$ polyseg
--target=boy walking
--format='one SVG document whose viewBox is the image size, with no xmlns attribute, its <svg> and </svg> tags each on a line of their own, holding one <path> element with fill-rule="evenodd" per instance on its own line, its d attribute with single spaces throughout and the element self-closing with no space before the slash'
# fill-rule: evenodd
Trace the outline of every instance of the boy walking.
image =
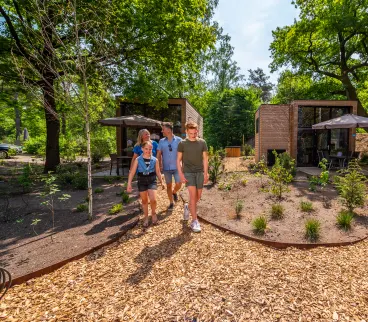
<svg viewBox="0 0 368 322">
<path fill-rule="evenodd" d="M 191 227 L 194 232 L 200 232 L 201 228 L 197 216 L 197 204 L 201 197 L 204 184 L 208 182 L 208 149 L 205 140 L 198 138 L 198 125 L 194 122 L 188 121 L 185 126 L 186 130 L 187 138 L 178 144 L 177 167 L 180 176 L 181 182 L 186 183 L 189 195 L 189 210 L 192 217 Z M 184 215 L 184 220 L 189 220 L 189 215 L 185 204 Z"/>
<path fill-rule="evenodd" d="M 159 161 L 160 167 L 163 171 L 167 187 L 167 193 L 170 203 L 168 210 L 172 210 L 174 206 L 174 201 L 177 202 L 178 201 L 178 197 L 177 193 L 180 189 L 182 185 L 177 168 L 177 157 L 178 145 L 182 140 L 180 137 L 173 135 L 173 124 L 165 121 L 162 125 L 162 132 L 165 137 L 159 141 L 159 144 L 157 150 L 157 158 Z M 173 190 L 172 178 L 174 177 L 175 181 L 175 185 Z"/>
</svg>

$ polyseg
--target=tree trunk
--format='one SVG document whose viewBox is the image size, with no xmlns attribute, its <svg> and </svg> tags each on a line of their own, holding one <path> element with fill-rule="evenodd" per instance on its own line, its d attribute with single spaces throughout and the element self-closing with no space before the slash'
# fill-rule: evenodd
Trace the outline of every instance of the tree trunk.
<svg viewBox="0 0 368 322">
<path fill-rule="evenodd" d="M 343 76 L 342 80 L 341 80 L 344 87 L 345 88 L 346 96 L 348 100 L 355 100 L 358 102 L 357 113 L 359 115 L 364 117 L 368 117 L 368 113 L 367 112 L 362 105 L 359 99 L 355 88 L 351 82 L 348 76 L 346 75 L 347 76 Z"/>
<path fill-rule="evenodd" d="M 56 167 L 60 164 L 59 145 L 60 125 L 60 121 L 57 114 L 56 110 L 54 90 L 54 79 L 52 75 L 44 75 L 43 78 L 44 80 L 41 85 L 43 93 L 44 104 L 46 123 L 46 128 L 47 132 L 46 137 L 46 160 L 44 168 L 44 173 L 48 173 L 50 171 L 56 171 Z"/>
<path fill-rule="evenodd" d="M 15 144 L 20 145 L 20 140 L 22 131 L 21 130 L 21 121 L 20 112 L 18 104 L 18 93 L 15 93 L 14 97 L 15 103 L 14 107 L 15 115 L 15 119 L 16 135 L 16 139 Z"/>
</svg>

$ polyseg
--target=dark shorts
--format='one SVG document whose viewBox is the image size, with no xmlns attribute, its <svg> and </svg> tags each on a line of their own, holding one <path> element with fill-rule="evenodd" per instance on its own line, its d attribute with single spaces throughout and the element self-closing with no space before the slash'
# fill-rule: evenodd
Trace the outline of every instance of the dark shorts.
<svg viewBox="0 0 368 322">
<path fill-rule="evenodd" d="M 194 186 L 198 189 L 203 189 L 204 181 L 204 173 L 202 172 L 195 172 L 191 173 L 185 172 L 184 175 L 187 181 L 186 186 Z"/>
<path fill-rule="evenodd" d="M 139 192 L 143 192 L 149 190 L 157 190 L 157 180 L 156 175 L 152 176 L 148 176 L 146 177 L 140 176 L 138 176 L 138 190 Z"/>
</svg>

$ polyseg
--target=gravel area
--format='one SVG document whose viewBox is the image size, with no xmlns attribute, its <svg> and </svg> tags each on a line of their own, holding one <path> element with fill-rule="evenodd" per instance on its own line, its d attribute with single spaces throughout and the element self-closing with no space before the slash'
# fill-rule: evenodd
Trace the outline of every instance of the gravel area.
<svg viewBox="0 0 368 322">
<path fill-rule="evenodd" d="M 219 230 L 207 224 L 202 225 L 203 233 L 193 234 L 181 220 L 182 205 L 178 203 L 172 213 L 166 213 L 167 201 L 164 191 L 159 191 L 159 208 L 161 212 L 161 223 L 144 231 L 138 226 L 127 233 L 118 243 L 77 261 L 73 262 L 54 272 L 11 289 L 0 303 L 0 321 L 198 321 L 368 321 L 368 241 L 351 246 L 336 248 L 318 248 L 304 251 L 295 249 L 275 250 Z"/>
</svg>

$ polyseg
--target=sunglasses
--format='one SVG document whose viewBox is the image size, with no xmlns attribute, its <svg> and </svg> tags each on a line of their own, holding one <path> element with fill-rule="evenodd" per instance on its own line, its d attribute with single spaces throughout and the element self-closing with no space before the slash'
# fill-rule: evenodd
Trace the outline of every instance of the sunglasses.
<svg viewBox="0 0 368 322">
<path fill-rule="evenodd" d="M 172 152 L 172 147 L 170 143 L 168 146 L 169 147 L 169 151 Z"/>
</svg>

